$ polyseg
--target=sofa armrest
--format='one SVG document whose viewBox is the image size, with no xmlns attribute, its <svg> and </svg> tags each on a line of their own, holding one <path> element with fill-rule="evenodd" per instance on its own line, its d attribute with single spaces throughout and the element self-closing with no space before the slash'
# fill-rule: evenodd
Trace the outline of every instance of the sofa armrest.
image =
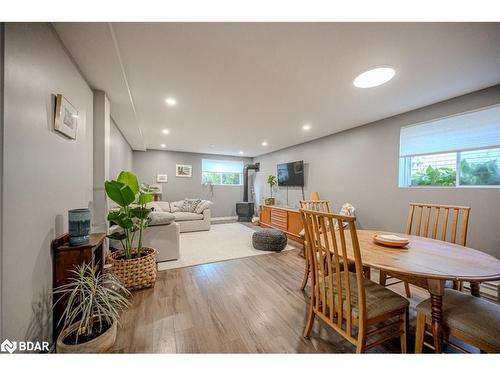
<svg viewBox="0 0 500 375">
<path fill-rule="evenodd" d="M 210 221 L 211 219 L 211 210 L 209 209 L 205 209 L 203 212 L 204 220 L 206 220 Z"/>
</svg>

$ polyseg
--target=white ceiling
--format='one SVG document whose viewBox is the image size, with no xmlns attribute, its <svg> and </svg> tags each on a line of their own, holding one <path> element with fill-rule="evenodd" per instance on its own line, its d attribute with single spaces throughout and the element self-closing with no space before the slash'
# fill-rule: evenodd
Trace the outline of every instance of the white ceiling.
<svg viewBox="0 0 500 375">
<path fill-rule="evenodd" d="M 461 23 L 189 23 L 54 23 L 55 29 L 91 86 L 106 91 L 111 102 L 112 117 L 134 149 L 161 149 L 162 142 L 171 150 L 236 155 L 241 149 L 245 156 L 255 156 L 354 127 L 500 83 L 500 24 Z M 377 88 L 361 89 L 354 87 L 352 82 L 356 75 L 371 67 L 391 64 L 396 70 L 395 79 Z M 167 96 L 176 97 L 178 105 L 172 108 L 164 104 Z M 300 127 L 307 122 L 312 126 L 310 132 L 304 132 Z M 160 133 L 165 127 L 170 130 L 169 136 Z M 260 145 L 264 140 L 270 144 L 266 147 Z"/>
</svg>

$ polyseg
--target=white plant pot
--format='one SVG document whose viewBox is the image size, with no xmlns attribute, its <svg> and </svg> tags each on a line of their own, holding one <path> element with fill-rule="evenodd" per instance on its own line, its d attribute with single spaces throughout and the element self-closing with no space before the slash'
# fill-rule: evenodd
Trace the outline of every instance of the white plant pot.
<svg viewBox="0 0 500 375">
<path fill-rule="evenodd" d="M 103 353 L 108 351 L 113 345 L 116 339 L 117 327 L 117 322 L 115 321 L 104 333 L 90 341 L 84 343 L 73 345 L 66 345 L 63 341 L 67 336 L 78 328 L 79 323 L 75 323 L 60 333 L 56 343 L 56 353 Z"/>
</svg>

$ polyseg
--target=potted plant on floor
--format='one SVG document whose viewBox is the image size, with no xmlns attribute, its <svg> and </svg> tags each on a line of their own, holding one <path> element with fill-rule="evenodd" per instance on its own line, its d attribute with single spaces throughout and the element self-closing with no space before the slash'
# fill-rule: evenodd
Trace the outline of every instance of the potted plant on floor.
<svg viewBox="0 0 500 375">
<path fill-rule="evenodd" d="M 128 298 L 130 294 L 118 279 L 111 272 L 97 273 L 91 265 L 84 264 L 71 271 L 72 275 L 68 283 L 59 287 L 54 290 L 54 295 L 61 295 L 55 304 L 65 301 L 66 306 L 58 324 L 64 324 L 56 343 L 56 352 L 61 353 L 96 353 L 105 352 L 111 348 L 115 341 L 117 325 L 120 311 L 129 306 Z"/>
<path fill-rule="evenodd" d="M 276 177 L 273 175 L 269 175 L 267 181 L 267 182 L 270 187 L 270 191 L 271 197 L 265 199 L 265 204 L 268 205 L 274 205 L 275 203 L 275 198 L 273 198 L 273 185 L 274 187 L 277 183 Z"/>
<path fill-rule="evenodd" d="M 113 272 L 129 290 L 141 289 L 153 286 L 156 280 L 157 274 L 156 262 L 157 250 L 149 247 L 144 247 L 142 243 L 143 231 L 149 224 L 151 209 L 145 205 L 153 200 L 153 193 L 156 188 L 145 185 L 139 185 L 137 177 L 133 173 L 124 171 L 119 174 L 118 179 L 105 182 L 105 191 L 109 198 L 119 206 L 109 212 L 107 219 L 117 225 L 120 230 L 110 234 L 108 238 L 120 241 L 122 245 L 122 250 L 113 252 L 109 258 L 109 262 L 113 264 Z M 137 245 L 134 244 L 137 238 Z"/>
</svg>

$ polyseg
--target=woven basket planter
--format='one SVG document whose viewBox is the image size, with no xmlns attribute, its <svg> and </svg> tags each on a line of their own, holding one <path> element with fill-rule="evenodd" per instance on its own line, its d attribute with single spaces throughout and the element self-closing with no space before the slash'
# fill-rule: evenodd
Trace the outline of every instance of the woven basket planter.
<svg viewBox="0 0 500 375">
<path fill-rule="evenodd" d="M 120 259 L 124 253 L 123 251 L 117 251 L 111 254 L 108 259 L 113 266 L 112 272 L 117 276 L 127 289 L 132 290 L 147 288 L 154 286 L 157 276 L 156 258 L 158 251 L 152 248 L 147 247 L 143 247 L 141 252 L 142 254 L 141 258 L 125 259 Z"/>
</svg>

